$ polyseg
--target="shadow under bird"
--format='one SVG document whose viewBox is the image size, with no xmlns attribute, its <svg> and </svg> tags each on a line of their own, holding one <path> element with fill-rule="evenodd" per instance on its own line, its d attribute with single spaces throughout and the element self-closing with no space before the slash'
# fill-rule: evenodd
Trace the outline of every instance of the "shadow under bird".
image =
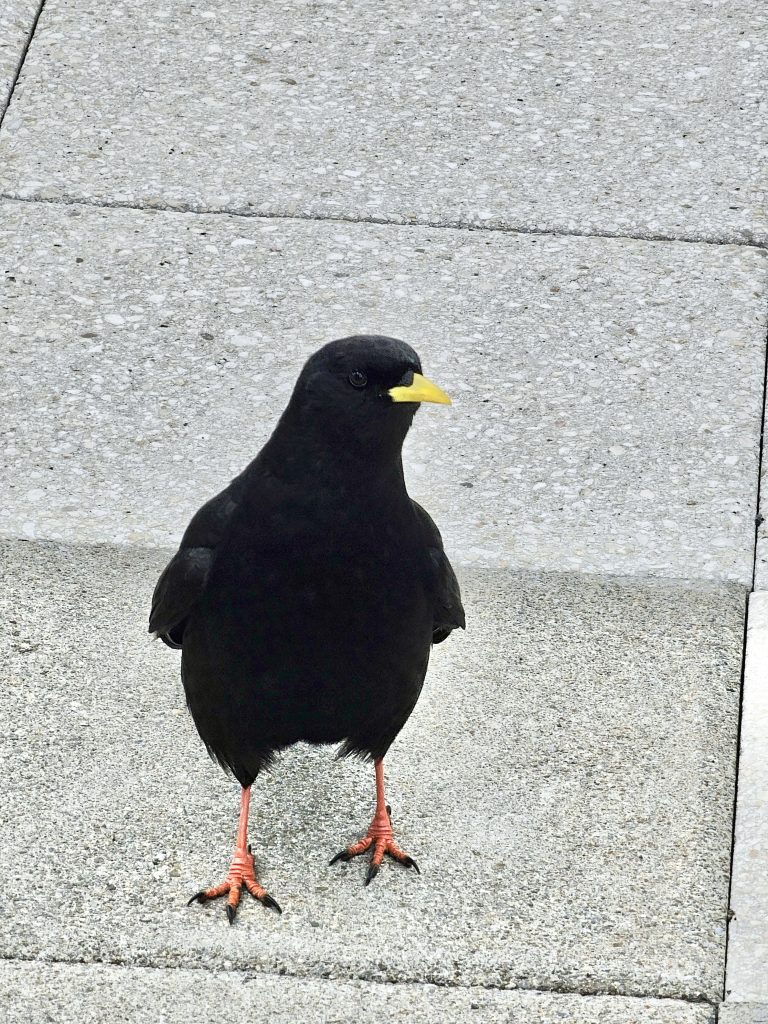
<svg viewBox="0 0 768 1024">
<path fill-rule="evenodd" d="M 406 493 L 401 447 L 421 402 L 451 404 L 447 395 L 423 376 L 418 354 L 404 342 L 381 336 L 355 336 L 328 343 L 308 360 L 272 436 L 246 469 L 193 516 L 176 554 L 161 575 L 154 591 L 149 629 L 171 647 L 181 649 L 181 673 L 189 710 L 209 753 L 236 777 L 242 787 L 239 823 L 231 866 L 223 882 L 191 897 L 202 903 L 227 894 L 226 911 L 232 924 L 243 887 L 266 906 L 281 909 L 257 880 L 247 833 L 250 785 L 278 752 L 300 741 L 316 744 L 341 743 L 339 755 L 358 755 L 375 761 L 376 809 L 366 836 L 339 853 L 330 863 L 372 850 L 365 884 L 375 878 L 385 854 L 418 871 L 415 861 L 396 845 L 384 792 L 383 757 L 414 709 L 423 685 L 431 648 L 466 623 L 458 584 L 433 519 Z"/>
</svg>

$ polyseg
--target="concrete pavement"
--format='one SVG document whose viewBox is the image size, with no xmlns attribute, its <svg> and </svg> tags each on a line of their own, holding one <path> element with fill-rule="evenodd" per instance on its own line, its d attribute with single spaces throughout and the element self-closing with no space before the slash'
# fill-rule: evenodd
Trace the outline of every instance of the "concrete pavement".
<svg viewBox="0 0 768 1024">
<path fill-rule="evenodd" d="M 745 663 L 738 808 L 735 832 L 735 852 L 730 903 L 733 916 L 730 926 L 731 948 L 725 990 L 753 1000 L 762 999 L 768 1004 L 768 973 L 761 966 L 768 962 L 768 930 L 765 925 L 768 914 L 768 853 L 766 829 L 768 822 L 768 651 L 768 594 L 761 590 L 750 596 L 747 654 Z"/>
<path fill-rule="evenodd" d="M 256 788 L 253 837 L 262 879 L 284 908 L 282 918 L 249 904 L 231 930 L 221 907 L 186 908 L 186 898 L 224 871 L 237 810 L 236 790 L 207 759 L 183 706 L 177 656 L 144 637 L 146 596 L 163 561 L 163 552 L 13 542 L 4 547 L 5 615 L 14 625 L 4 653 L 3 719 L 9 727 L 2 874 L 27 895 L 21 901 L 5 886 L 0 917 L 0 950 L 3 955 L 179 966 L 232 966 L 305 976 L 526 988 L 717 1000 L 722 982 L 743 601 L 739 585 L 628 582 L 600 577 L 462 571 L 470 631 L 447 652 L 435 650 L 428 688 L 388 760 L 391 802 L 402 843 L 420 863 L 422 877 L 387 865 L 375 887 L 362 889 L 363 864 L 328 867 L 329 858 L 364 826 L 371 810 L 371 767 L 333 762 L 330 750 L 292 750 Z M 34 841 L 51 851 L 41 864 L 26 852 Z"/>
<path fill-rule="evenodd" d="M 354 1020 L 367 1013 L 418 1020 L 668 1022 L 759 1021 L 765 1009 L 764 857 L 768 828 L 763 801 L 760 645 L 748 656 L 733 880 L 731 858 L 746 598 L 753 581 L 765 370 L 766 274 L 761 103 L 766 59 L 762 14 L 751 5 L 622 4 L 394 5 L 152 4 L 141 0 L 95 9 L 79 0 L 46 0 L 25 57 L 38 5 L 15 3 L 0 43 L 0 110 L 24 59 L 0 133 L 2 487 L 3 620 L 0 998 L 6 1019 L 214 1021 L 229 1007 L 254 1019 Z M 370 770 L 299 748 L 257 786 L 254 838 L 261 872 L 286 911 L 281 919 L 249 904 L 232 930 L 217 907 L 185 909 L 184 898 L 225 869 L 237 794 L 206 759 L 182 703 L 176 655 L 146 640 L 143 623 L 154 576 L 194 508 L 256 452 L 271 427 L 303 358 L 320 342 L 353 330 L 389 331 L 411 340 L 457 402 L 452 410 L 422 410 L 407 449 L 409 487 L 439 519 L 468 597 L 470 631 L 435 651 L 427 691 L 388 761 L 396 824 L 423 877 L 390 868 L 365 891 L 359 864 L 327 869 L 326 858 L 363 826 L 371 804 Z M 752 615 L 748 636 L 761 643 L 761 616 Z M 730 882 L 735 919 L 726 946 Z"/>
<path fill-rule="evenodd" d="M 466 563 L 522 568 L 691 577 L 751 583 L 766 321 L 766 257 L 758 250 L 728 246 L 551 237 L 383 226 L 80 208 L 8 201 L 0 206 L 0 242 L 5 260 L 8 345 L 3 362 L 7 386 L 9 484 L 0 521 L 5 534 L 76 541 L 175 545 L 191 513 L 250 460 L 269 434 L 308 353 L 334 336 L 375 329 L 411 339 L 426 368 L 455 398 L 453 410 L 423 409 L 408 443 L 405 462 L 411 490 L 438 518 L 450 549 Z M 37 395 L 35 416 L 25 416 L 31 390 Z"/>
<path fill-rule="evenodd" d="M 497 1024 L 501 1021 L 511 1024 L 547 1024 L 554 1020 L 566 1020 L 571 1024 L 714 1024 L 713 1008 L 679 1001 L 585 996 L 466 987 L 439 987 L 431 985 L 396 985 L 310 979 L 226 970 L 155 969 L 93 964 L 47 964 L 16 962 L 0 964 L 0 1009 L 7 1024 L 39 1024 L 74 1019 L 83 1024 L 100 1024 L 107 1019 L 136 1024 L 183 1021 L 189 1024 L 210 1024 L 212 1006 L 231 1019 L 293 1024 L 298 1020 L 321 1021 L 325 1024 L 345 1024 L 362 1016 L 412 1024 Z M 758 1019 L 745 1018 L 737 1024 L 758 1024 Z"/>
<path fill-rule="evenodd" d="M 3 13 L 3 30 L 0 34 L 0 119 L 4 112 L 24 57 L 27 43 L 30 38 L 40 4 L 38 0 L 7 0 Z"/>
<path fill-rule="evenodd" d="M 47 0 L 0 144 L 0 189 L 8 195 L 292 216 L 375 220 L 746 242 L 767 240 L 761 103 L 766 52 L 766 11 L 748 0 L 692 8 L 685 0 L 654 0 L 628 8 L 618 0 L 476 5 L 459 0 L 409 3 L 263 4 L 257 12 L 244 0 L 169 4 L 143 0 L 91 10 L 74 0 Z"/>
</svg>

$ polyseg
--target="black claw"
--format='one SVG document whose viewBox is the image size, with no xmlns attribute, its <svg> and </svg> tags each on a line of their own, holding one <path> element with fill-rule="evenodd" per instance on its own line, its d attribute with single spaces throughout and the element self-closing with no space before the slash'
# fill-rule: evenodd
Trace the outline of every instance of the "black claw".
<svg viewBox="0 0 768 1024">
<path fill-rule="evenodd" d="M 365 880 L 364 885 L 368 886 L 372 880 L 376 877 L 379 872 L 379 865 L 375 865 L 371 863 L 368 869 Z"/>
<path fill-rule="evenodd" d="M 192 896 L 187 902 L 187 906 L 193 905 L 191 903 L 198 902 L 204 905 L 207 901 L 204 891 L 200 891 Z"/>
<path fill-rule="evenodd" d="M 347 862 L 352 858 L 346 849 L 344 849 L 336 854 L 329 862 L 329 867 L 339 861 Z"/>
<path fill-rule="evenodd" d="M 408 868 L 413 867 L 416 871 L 417 874 L 420 874 L 420 870 L 415 860 L 412 857 L 408 856 L 401 862 Z"/>
<path fill-rule="evenodd" d="M 247 847 L 247 850 L 248 854 L 252 854 L 252 845 L 249 843 Z"/>
<path fill-rule="evenodd" d="M 387 813 L 391 820 L 391 818 L 392 810 L 391 805 L 387 804 L 386 809 Z"/>
<path fill-rule="evenodd" d="M 265 894 L 261 899 L 261 901 L 265 907 L 273 909 L 279 914 L 282 914 L 282 910 L 280 906 L 274 898 L 270 894 Z"/>
<path fill-rule="evenodd" d="M 226 910 L 227 916 L 230 926 L 234 924 L 236 915 L 236 908 L 228 904 L 227 903 Z"/>
</svg>

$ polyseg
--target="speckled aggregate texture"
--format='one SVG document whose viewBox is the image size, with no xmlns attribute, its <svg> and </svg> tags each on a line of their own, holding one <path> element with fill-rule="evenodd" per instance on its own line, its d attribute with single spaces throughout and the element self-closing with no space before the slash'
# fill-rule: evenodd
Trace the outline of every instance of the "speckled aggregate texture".
<svg viewBox="0 0 768 1024">
<path fill-rule="evenodd" d="M 18 69 L 38 11 L 39 0 L 4 0 L 0 14 L 0 120 L 2 120 Z"/>
<path fill-rule="evenodd" d="M 729 925 L 729 946 L 726 993 L 730 997 L 745 1001 L 768 1002 L 768 593 L 763 592 L 750 595 L 743 695 L 743 708 L 740 744 L 738 799 L 730 906 L 734 915 Z"/>
<path fill-rule="evenodd" d="M 207 758 L 183 706 L 176 654 L 145 637 L 147 605 L 164 553 L 12 542 L 4 545 L 0 709 L 4 788 L 0 816 L 0 956 L 285 972 L 291 975 L 718 1000 L 722 984 L 744 591 L 737 585 L 626 581 L 560 574 L 462 571 L 470 631 L 435 650 L 424 695 L 388 759 L 388 794 L 401 844 L 420 862 L 421 876 L 388 863 L 371 887 L 363 888 L 364 863 L 328 866 L 328 859 L 368 823 L 373 797 L 371 766 L 333 760 L 330 749 L 294 748 L 254 788 L 252 835 L 261 879 L 284 907 L 282 918 L 249 900 L 231 929 L 220 905 L 185 907 L 186 898 L 226 870 L 236 818 L 237 790 Z"/>
<path fill-rule="evenodd" d="M 761 498 L 758 519 L 756 548 L 755 552 L 754 589 L 758 591 L 768 590 L 768 460 L 763 459 L 760 492 Z"/>
<path fill-rule="evenodd" d="M 757 538 L 755 563 L 754 590 L 764 591 L 768 589 L 768 533 L 761 523 L 758 529 Z M 762 500 L 760 514 L 765 517 L 765 508 L 766 502 Z M 761 487 L 765 488 L 765 482 Z"/>
<path fill-rule="evenodd" d="M 36 963 L 0 963 L 0 1010 L 5 1024 L 104 1024 L 108 1019 L 133 1024 L 207 1024 L 220 1019 L 276 1024 L 350 1024 L 354 1021 L 377 1020 L 425 1024 L 548 1024 L 565 1021 L 569 1024 L 715 1024 L 714 1008 L 669 1000 L 636 999 L 417 985 L 394 985 L 265 975 L 234 971 L 166 970 L 95 965 Z"/>
<path fill-rule="evenodd" d="M 730 1002 L 719 1006 L 717 1019 L 719 1024 L 768 1024 L 768 1003 L 736 1002 Z"/>
<path fill-rule="evenodd" d="M 4 500 L 0 512 L 0 532 L 7 536 L 162 545 L 176 543 L 192 512 L 254 457 L 274 426 L 305 358 L 323 342 L 353 331 L 392 333 L 415 344 L 427 372 L 453 396 L 454 407 L 422 407 L 405 450 L 410 491 L 435 515 L 453 555 L 464 564 L 751 581 L 765 330 L 766 255 L 754 249 L 675 243 L 531 236 L 372 225 L 344 225 L 67 207 L 10 202 L 0 205 L 0 249 L 3 253 L 2 374 Z"/>
<path fill-rule="evenodd" d="M 22 197 L 74 197 L 91 201 L 307 216 L 322 216 L 734 241 L 767 240 L 764 87 L 768 48 L 768 11 L 753 0 L 692 4 L 687 0 L 651 0 L 628 7 L 622 0 L 486 3 L 380 0 L 374 3 L 266 2 L 255 9 L 250 0 L 211 0 L 202 4 L 149 0 L 97 5 L 69 0 L 48 0 L 0 144 L 0 190 Z"/>
</svg>

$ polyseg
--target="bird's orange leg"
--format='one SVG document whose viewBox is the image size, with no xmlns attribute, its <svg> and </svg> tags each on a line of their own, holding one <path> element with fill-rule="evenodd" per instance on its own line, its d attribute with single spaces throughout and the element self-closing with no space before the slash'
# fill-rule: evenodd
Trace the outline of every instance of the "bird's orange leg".
<svg viewBox="0 0 768 1024">
<path fill-rule="evenodd" d="M 255 876 L 254 857 L 247 839 L 250 787 L 242 789 L 239 821 L 234 853 L 230 867 L 224 881 L 218 885 L 197 893 L 189 900 L 188 905 L 196 901 L 204 904 L 227 893 L 226 910 L 229 923 L 233 925 L 243 885 L 252 896 L 260 901 L 267 907 L 275 909 L 279 913 L 283 913 L 278 904 L 257 881 Z"/>
<path fill-rule="evenodd" d="M 340 860 L 347 861 L 373 847 L 371 858 L 365 881 L 366 886 L 378 875 L 385 853 L 407 867 L 413 867 L 420 874 L 417 863 L 395 843 L 390 815 L 390 809 L 386 803 L 384 791 L 384 783 L 383 760 L 378 758 L 375 762 L 376 792 L 376 809 L 367 833 L 362 839 L 341 851 L 329 861 L 331 865 Z"/>
</svg>

